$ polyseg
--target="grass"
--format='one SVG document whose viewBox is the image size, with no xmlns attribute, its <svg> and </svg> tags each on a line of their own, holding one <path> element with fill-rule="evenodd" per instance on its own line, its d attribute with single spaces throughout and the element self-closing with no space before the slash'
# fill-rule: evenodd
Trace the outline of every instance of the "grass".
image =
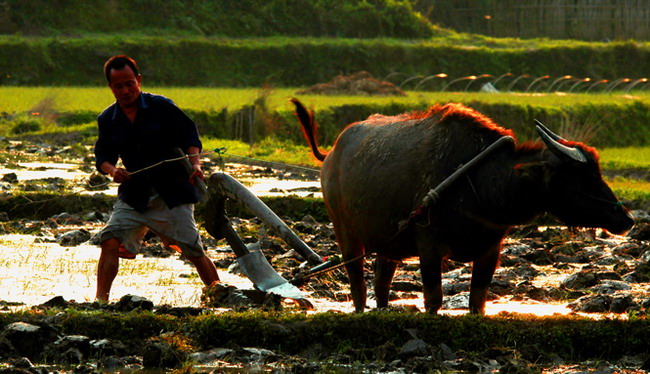
<svg viewBox="0 0 650 374">
<path fill-rule="evenodd" d="M 624 148 L 606 148 L 599 150 L 601 158 L 601 167 L 604 169 L 650 169 L 650 147 L 626 147 Z"/>
<path fill-rule="evenodd" d="M 5 112 L 5 116 L 18 115 L 28 127 L 31 119 L 39 117 L 41 126 L 35 134 L 60 134 L 80 132 L 88 135 L 91 140 L 96 132 L 94 116 L 115 100 L 107 87 L 0 87 L 0 113 Z M 317 95 L 299 95 L 300 99 L 307 105 L 320 110 L 343 105 L 406 103 L 416 104 L 454 101 L 462 102 L 510 103 L 525 106 L 532 105 L 552 108 L 573 105 L 607 103 L 611 105 L 623 105 L 633 99 L 650 106 L 650 92 L 640 91 L 633 96 L 598 94 L 500 94 L 409 91 L 406 97 L 321 96 Z M 320 163 L 313 158 L 306 145 L 267 138 L 252 145 L 239 141 L 203 137 L 205 151 L 225 147 L 224 159 L 237 161 L 231 156 L 240 156 L 252 159 L 319 169 Z M 153 87 L 149 90 L 172 98 L 182 108 L 206 111 L 219 111 L 225 108 L 231 110 L 252 104 L 261 94 L 259 89 L 164 87 Z M 600 148 L 602 170 L 650 169 L 650 148 L 646 147 Z M 647 199 L 650 194 L 650 183 L 641 180 L 616 178 L 608 181 L 620 197 L 627 200 Z M 271 89 L 266 101 L 269 110 L 286 111 L 294 110 L 287 99 L 293 97 L 298 88 Z M 66 126 L 59 125 L 52 119 L 60 112 L 72 112 L 76 111 L 89 112 L 90 121 Z M 0 126 L 0 135 L 11 136 L 11 130 Z M 218 155 L 213 153 L 210 157 L 217 159 Z"/>
<path fill-rule="evenodd" d="M 72 309 L 64 311 L 37 311 L 29 313 L 3 313 L 0 317 L 0 327 L 16 321 L 27 321 L 34 323 L 55 313 L 63 333 L 88 336 L 92 339 L 113 339 L 138 343 L 156 337 L 163 331 L 183 336 L 197 349 L 232 345 L 260 347 L 287 354 L 297 354 L 317 341 L 321 350 L 350 354 L 353 360 L 367 361 L 381 360 L 376 347 L 390 345 L 396 347 L 390 359 L 399 352 L 399 348 L 411 339 L 407 329 L 417 329 L 419 337 L 435 348 L 444 343 L 453 350 L 480 353 L 495 347 L 514 349 L 530 348 L 526 352 L 533 354 L 528 360 L 536 360 L 538 354 L 555 353 L 566 360 L 575 361 L 590 359 L 618 359 L 624 355 L 632 356 L 646 353 L 646 339 L 650 324 L 647 318 L 594 320 L 572 316 L 537 317 L 517 314 L 506 314 L 490 317 L 467 315 L 454 317 L 429 315 L 424 313 L 370 312 L 359 314 L 322 313 L 313 315 L 254 311 L 214 313 L 193 317 L 176 317 L 168 315 L 155 315 L 149 312 L 113 313 L 87 312 Z M 616 344 L 603 345 L 602 341 L 615 341 Z"/>
<path fill-rule="evenodd" d="M 622 104 L 637 100 L 650 105 L 650 92 L 636 91 L 633 96 L 623 95 L 619 93 L 612 94 L 588 93 L 563 94 L 545 93 L 511 93 L 444 92 L 408 91 L 406 97 L 331 96 L 311 95 L 296 95 L 299 88 L 273 88 L 267 102 L 270 109 L 281 110 L 294 110 L 287 100 L 292 97 L 298 97 L 308 106 L 313 106 L 319 110 L 343 105 L 404 103 L 418 103 L 471 102 L 500 103 L 554 107 L 601 103 Z M 60 112 L 71 111 L 90 111 L 98 113 L 115 101 L 108 87 L 22 87 L 0 86 L 0 112 L 12 113 L 36 111 L 45 106 Z M 195 109 L 203 111 L 239 108 L 245 105 L 250 105 L 259 96 L 260 88 L 207 88 L 185 87 L 147 87 L 146 76 L 143 80 L 143 90 L 168 96 L 183 109 Z"/>
</svg>

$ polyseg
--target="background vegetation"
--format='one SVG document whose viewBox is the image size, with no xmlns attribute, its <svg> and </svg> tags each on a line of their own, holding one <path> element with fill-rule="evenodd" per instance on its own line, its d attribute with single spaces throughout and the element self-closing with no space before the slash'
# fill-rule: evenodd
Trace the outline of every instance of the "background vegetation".
<svg viewBox="0 0 650 374">
<path fill-rule="evenodd" d="M 409 38 L 427 38 L 433 35 L 433 29 L 429 21 L 413 10 L 411 2 L 402 0 L 263 0 L 212 1 L 194 0 L 124 0 L 118 1 L 82 0 L 51 1 L 47 0 L 5 0 L 0 5 L 0 33 L 10 34 L 19 33 L 32 36 L 64 35 L 88 33 L 113 33 L 117 31 L 127 33 L 138 33 L 234 37 L 295 36 L 320 36 L 366 38 L 386 37 Z"/>
<path fill-rule="evenodd" d="M 181 37 L 117 35 L 73 37 L 0 37 L 0 47 L 7 58 L 0 59 L 0 85 L 100 85 L 104 83 L 101 68 L 108 57 L 118 53 L 125 53 L 137 59 L 149 84 L 167 86 L 259 87 L 265 84 L 290 87 L 311 85 L 329 80 L 339 74 L 348 74 L 364 70 L 379 78 L 395 73 L 411 76 L 447 73 L 451 78 L 488 73 L 496 76 L 506 73 L 516 74 L 588 77 L 592 79 L 642 78 L 650 71 L 650 44 L 635 42 L 589 43 L 577 41 L 562 43 L 544 41 L 528 42 L 503 40 L 498 42 L 483 38 L 455 37 L 410 40 L 386 39 L 374 39 L 279 37 L 275 38 L 237 39 L 190 36 Z"/>
</svg>

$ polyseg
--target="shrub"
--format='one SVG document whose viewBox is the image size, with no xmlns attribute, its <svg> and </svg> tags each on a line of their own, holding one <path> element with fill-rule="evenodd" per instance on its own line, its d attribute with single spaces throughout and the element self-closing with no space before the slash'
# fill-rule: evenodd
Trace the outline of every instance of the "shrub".
<svg viewBox="0 0 650 374">
<path fill-rule="evenodd" d="M 42 126 L 41 121 L 34 119 L 25 118 L 21 118 L 16 120 L 13 126 L 11 126 L 11 134 L 22 134 L 30 132 L 35 132 L 41 130 Z"/>
</svg>

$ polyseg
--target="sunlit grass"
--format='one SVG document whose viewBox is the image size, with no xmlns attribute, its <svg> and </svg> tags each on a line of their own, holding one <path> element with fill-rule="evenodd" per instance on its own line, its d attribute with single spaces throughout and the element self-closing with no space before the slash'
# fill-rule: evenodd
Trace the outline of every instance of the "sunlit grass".
<svg viewBox="0 0 650 374">
<path fill-rule="evenodd" d="M 606 178 L 607 182 L 619 199 L 624 200 L 641 200 L 646 201 L 650 199 L 650 181 L 626 178 L 622 177 L 616 177 L 614 178 Z"/>
<path fill-rule="evenodd" d="M 627 147 L 623 148 L 604 148 L 599 150 L 601 158 L 601 166 L 605 169 L 643 168 L 647 169 L 650 168 L 650 147 Z"/>
<path fill-rule="evenodd" d="M 279 110 L 292 110 L 292 106 L 287 102 L 290 97 L 299 97 L 306 105 L 321 109 L 343 105 L 404 103 L 419 104 L 478 101 L 488 103 L 503 103 L 542 106 L 567 106 L 590 103 L 595 104 L 599 103 L 620 104 L 635 100 L 650 104 L 650 92 L 635 92 L 635 96 L 607 94 L 585 94 L 581 93 L 560 95 L 552 93 L 545 94 L 458 92 L 440 92 L 408 91 L 405 97 L 334 96 L 312 95 L 297 95 L 298 87 L 271 88 L 267 103 L 270 109 Z M 115 101 L 108 87 L 19 87 L 1 86 L 0 91 L 0 111 L 9 113 L 30 111 L 45 100 L 51 101 L 53 108 L 59 111 L 94 111 L 98 113 Z M 190 87 L 147 87 L 146 76 L 143 81 L 143 90 L 167 96 L 183 109 L 212 110 L 220 110 L 224 108 L 238 108 L 244 105 L 250 105 L 259 95 L 261 88 L 212 88 Z"/>
</svg>

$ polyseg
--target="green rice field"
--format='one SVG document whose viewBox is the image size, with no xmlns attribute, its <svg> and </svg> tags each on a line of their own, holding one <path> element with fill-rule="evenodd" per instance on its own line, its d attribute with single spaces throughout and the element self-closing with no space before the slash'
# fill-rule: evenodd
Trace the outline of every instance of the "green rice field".
<svg viewBox="0 0 650 374">
<path fill-rule="evenodd" d="M 407 91 L 407 96 L 399 97 L 342 96 L 302 95 L 295 93 L 302 88 L 277 88 L 269 87 L 267 102 L 271 109 L 284 109 L 288 111 L 291 107 L 286 100 L 296 96 L 320 109 L 333 106 L 376 103 L 426 103 L 467 102 L 504 103 L 515 105 L 533 105 L 545 107 L 556 107 L 586 104 L 625 104 L 635 100 L 650 105 L 650 92 L 635 90 L 634 95 L 614 94 L 516 93 L 443 92 Z M 108 87 L 22 87 L 0 86 L 0 112 L 19 112 L 32 110 L 45 102 L 57 111 L 69 111 L 86 110 L 99 112 L 115 101 Z M 207 110 L 219 110 L 223 108 L 235 108 L 251 104 L 260 94 L 261 89 L 253 88 L 207 88 L 185 87 L 147 87 L 145 77 L 142 90 L 156 93 L 171 97 L 181 108 Z"/>
<path fill-rule="evenodd" d="M 297 95 L 298 88 L 268 88 L 262 93 L 260 89 L 158 87 L 148 88 L 145 81 L 144 89 L 171 97 L 182 108 L 207 111 L 237 108 L 250 104 L 262 94 L 267 97 L 266 104 L 271 110 L 290 111 L 294 109 L 288 102 L 289 97 L 298 97 L 311 106 L 322 109 L 333 106 L 375 103 L 400 103 L 429 104 L 453 101 L 458 102 L 485 102 L 556 107 L 583 104 L 606 103 L 610 105 L 622 104 L 634 100 L 650 104 L 650 94 L 642 91 L 635 96 L 607 94 L 536 94 L 425 92 L 410 92 L 404 97 L 324 96 L 314 95 Z M 64 112 L 69 111 L 89 111 L 98 113 L 114 101 L 111 92 L 105 87 L 0 87 L 0 113 L 38 113 L 42 111 Z M 266 139 L 251 146 L 241 141 L 209 138 L 204 138 L 204 149 L 227 148 L 227 154 L 253 158 L 266 161 L 279 162 L 317 168 L 320 164 L 314 160 L 306 146 L 270 139 Z M 601 166 L 604 170 L 650 170 L 650 147 L 626 147 L 622 148 L 600 148 Z M 650 183 L 645 178 L 616 176 L 607 180 L 621 198 L 634 200 L 650 198 Z M 96 125 L 94 121 L 63 128 L 46 124 L 41 131 L 45 133 L 68 131 L 84 131 L 92 133 Z M 0 133 L 5 133 L 1 128 Z"/>
</svg>

